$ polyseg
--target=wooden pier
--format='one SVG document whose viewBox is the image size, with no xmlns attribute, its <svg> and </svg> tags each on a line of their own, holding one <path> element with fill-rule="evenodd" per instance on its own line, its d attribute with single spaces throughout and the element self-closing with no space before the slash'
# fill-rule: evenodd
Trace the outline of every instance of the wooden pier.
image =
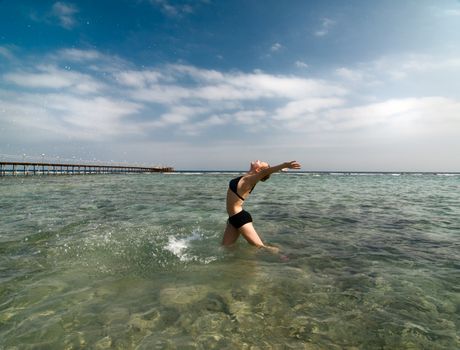
<svg viewBox="0 0 460 350">
<path fill-rule="evenodd" d="M 99 174 L 123 174 L 146 173 L 154 173 L 171 172 L 175 170 L 170 167 L 148 167 L 132 166 L 110 165 L 69 164 L 65 164 L 36 162 L 0 162 L 0 176 L 19 175 L 76 175 Z"/>
</svg>

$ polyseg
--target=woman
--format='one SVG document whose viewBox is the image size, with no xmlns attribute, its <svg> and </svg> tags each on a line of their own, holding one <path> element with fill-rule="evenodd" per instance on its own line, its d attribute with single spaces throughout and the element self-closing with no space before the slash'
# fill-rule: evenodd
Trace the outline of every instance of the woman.
<svg viewBox="0 0 460 350">
<path fill-rule="evenodd" d="M 295 161 L 286 162 L 270 168 L 269 163 L 258 161 L 251 162 L 250 170 L 243 176 L 235 178 L 230 181 L 227 193 L 226 207 L 229 216 L 222 243 L 224 245 L 230 245 L 236 242 L 240 234 L 253 246 L 274 250 L 264 244 L 255 230 L 252 223 L 252 218 L 250 214 L 243 209 L 244 202 L 259 181 L 265 181 L 269 178 L 271 174 L 286 168 L 293 169 L 300 169 L 301 165 Z"/>
</svg>

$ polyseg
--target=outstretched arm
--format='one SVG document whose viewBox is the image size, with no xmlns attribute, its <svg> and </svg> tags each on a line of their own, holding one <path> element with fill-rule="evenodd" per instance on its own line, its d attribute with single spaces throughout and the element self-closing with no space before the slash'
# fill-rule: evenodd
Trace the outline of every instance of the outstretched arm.
<svg viewBox="0 0 460 350">
<path fill-rule="evenodd" d="M 264 169 L 257 173 L 255 177 L 256 177 L 258 181 L 274 173 L 286 168 L 291 169 L 300 169 L 301 165 L 296 161 L 292 161 L 288 162 L 285 162 L 275 166 Z"/>
</svg>

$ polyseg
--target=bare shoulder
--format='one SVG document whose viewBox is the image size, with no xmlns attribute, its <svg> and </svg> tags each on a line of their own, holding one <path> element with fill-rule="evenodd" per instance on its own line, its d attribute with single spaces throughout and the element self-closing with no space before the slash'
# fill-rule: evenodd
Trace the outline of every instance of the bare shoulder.
<svg viewBox="0 0 460 350">
<path fill-rule="evenodd" d="M 257 174 L 245 174 L 241 179 L 241 185 L 243 190 L 249 190 L 256 185 L 259 180 L 260 180 Z"/>
</svg>

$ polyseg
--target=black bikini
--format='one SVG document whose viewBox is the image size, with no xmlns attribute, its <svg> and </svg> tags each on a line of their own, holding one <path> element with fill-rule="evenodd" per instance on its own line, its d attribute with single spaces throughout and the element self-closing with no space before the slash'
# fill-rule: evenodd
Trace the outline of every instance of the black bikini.
<svg viewBox="0 0 460 350">
<path fill-rule="evenodd" d="M 234 228 L 238 229 L 244 225 L 253 221 L 251 216 L 249 212 L 242 210 L 236 214 L 230 217 L 229 217 L 228 221 Z"/>
<path fill-rule="evenodd" d="M 244 201 L 246 199 L 244 198 L 238 194 L 237 189 L 238 184 L 240 180 L 243 176 L 241 176 L 233 179 L 229 182 L 229 186 L 230 190 L 236 194 L 240 199 Z M 250 191 L 249 193 L 251 193 L 253 190 L 255 186 L 255 184 Z"/>
<path fill-rule="evenodd" d="M 230 217 L 229 217 L 228 221 L 231 225 L 237 229 L 248 223 L 253 221 L 251 216 L 248 211 L 242 210 L 236 214 Z M 242 176 L 241 176 L 231 180 L 229 183 L 229 187 L 231 191 L 235 193 L 240 199 L 244 201 L 246 199 L 242 197 L 242 196 L 238 194 L 237 189 L 238 184 Z M 251 193 L 255 186 L 250 190 L 250 194 Z"/>
</svg>

